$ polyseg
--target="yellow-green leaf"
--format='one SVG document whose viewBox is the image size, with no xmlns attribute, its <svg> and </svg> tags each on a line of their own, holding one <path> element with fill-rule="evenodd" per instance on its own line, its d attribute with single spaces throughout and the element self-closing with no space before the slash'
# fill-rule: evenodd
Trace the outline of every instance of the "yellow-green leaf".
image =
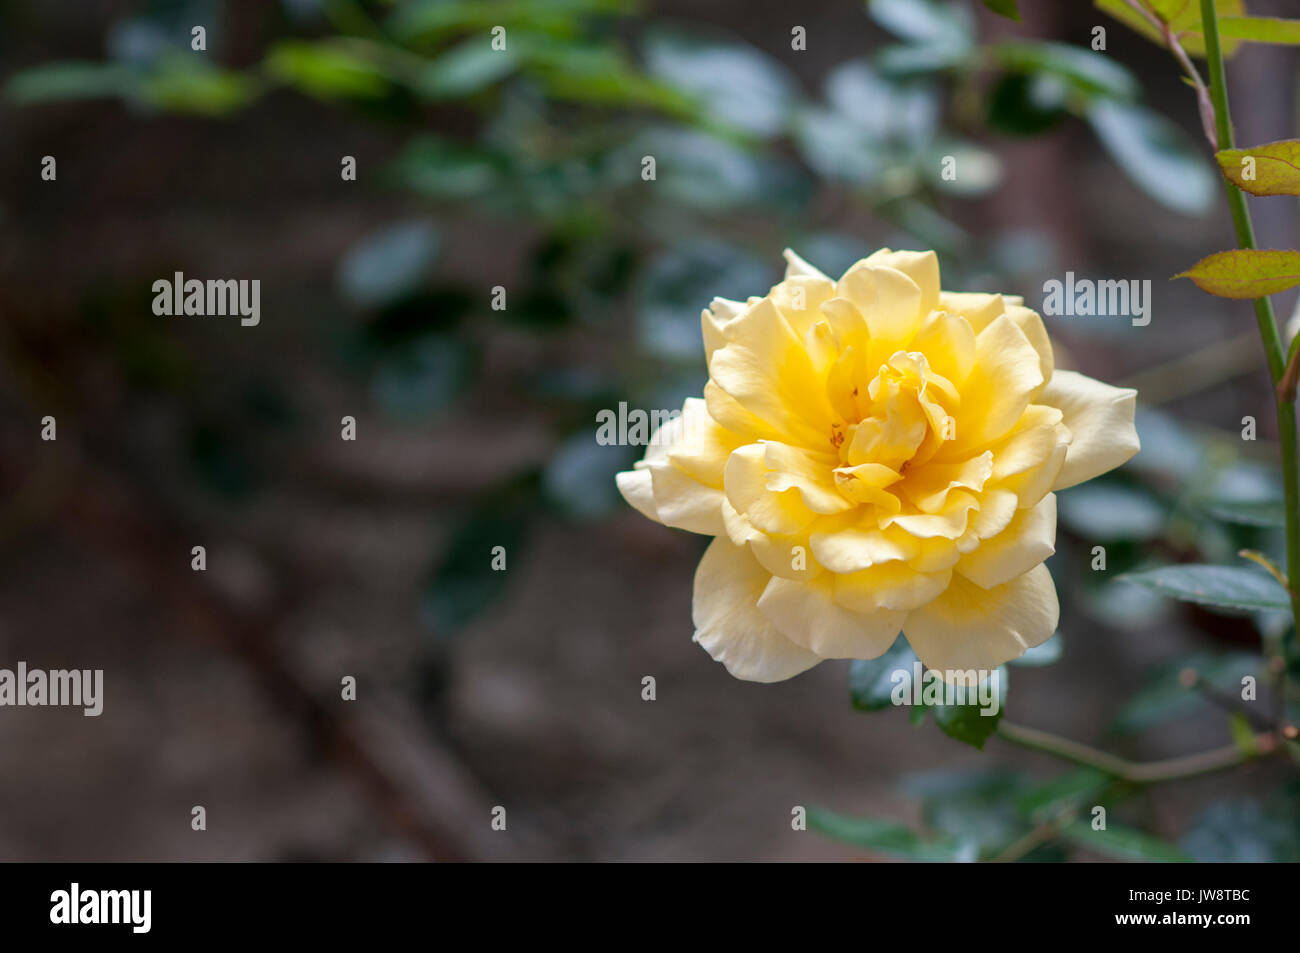
<svg viewBox="0 0 1300 953">
<path fill-rule="evenodd" d="M 1244 250 L 1238 249 L 1217 253 L 1204 258 L 1186 271 L 1174 276 L 1191 278 L 1202 291 L 1221 297 L 1239 299 L 1254 299 L 1274 294 L 1300 284 L 1300 250 Z"/>
<path fill-rule="evenodd" d="M 1219 151 L 1216 156 L 1224 175 L 1239 188 L 1256 195 L 1300 195 L 1300 140 L 1285 140 L 1252 147 Z"/>
<path fill-rule="evenodd" d="M 1201 28 L 1200 5 L 1196 0 L 1138 0 L 1152 15 L 1167 25 L 1187 53 L 1204 58 L 1205 50 Z M 1163 35 L 1144 17 L 1135 11 L 1127 0 L 1096 0 L 1095 6 L 1162 46 L 1166 45 Z M 1227 19 L 1242 18 L 1246 12 L 1243 0 L 1216 0 L 1216 8 L 1221 25 Z M 1242 40 L 1225 33 L 1220 29 L 1220 45 L 1225 56 L 1231 56 Z"/>
<path fill-rule="evenodd" d="M 1300 43 L 1300 20 L 1292 20 L 1270 17 L 1237 16 L 1219 17 L 1220 36 L 1252 42 L 1295 45 Z"/>
<path fill-rule="evenodd" d="M 991 10 L 1003 16 L 1018 22 L 1022 19 L 1017 7 L 1017 0 L 983 0 L 984 5 Z"/>
</svg>

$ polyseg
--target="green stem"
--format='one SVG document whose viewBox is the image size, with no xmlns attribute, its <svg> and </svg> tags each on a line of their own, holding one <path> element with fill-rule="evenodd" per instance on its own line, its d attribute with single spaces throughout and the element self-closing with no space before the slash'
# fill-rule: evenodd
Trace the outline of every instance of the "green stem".
<svg viewBox="0 0 1300 953">
<path fill-rule="evenodd" d="M 1004 721 L 998 725 L 997 732 L 1004 740 L 1019 746 L 1047 753 L 1077 764 L 1093 768 L 1116 778 L 1136 784 L 1156 784 L 1209 773 L 1233 767 L 1250 759 L 1254 753 L 1233 745 L 1178 758 L 1151 762 L 1132 762 L 1069 739 L 1036 729 Z M 1270 731 L 1255 735 L 1252 747 L 1256 752 L 1266 754 L 1277 750 L 1276 738 Z"/>
<path fill-rule="evenodd" d="M 1297 445 L 1296 403 L 1279 390 L 1287 371 L 1286 353 L 1270 298 L 1264 297 L 1253 301 L 1260 335 L 1265 348 L 1276 401 L 1282 461 L 1286 527 L 1286 565 L 1290 586 L 1294 628 L 1300 629 L 1300 452 Z M 1215 111 L 1217 146 L 1220 151 L 1234 148 L 1234 144 L 1222 52 L 1220 46 L 1214 0 L 1200 0 L 1211 98 Z M 1245 194 L 1225 178 L 1224 183 L 1239 247 L 1243 249 L 1256 249 L 1254 230 Z"/>
</svg>

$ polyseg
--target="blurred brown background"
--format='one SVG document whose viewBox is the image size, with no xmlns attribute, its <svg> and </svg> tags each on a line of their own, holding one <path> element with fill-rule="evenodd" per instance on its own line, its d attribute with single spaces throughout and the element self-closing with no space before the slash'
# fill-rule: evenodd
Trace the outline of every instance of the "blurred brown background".
<svg viewBox="0 0 1300 953">
<path fill-rule="evenodd" d="M 28 2 L 0 1 L 0 77 L 12 82 L 0 118 L 0 666 L 104 668 L 104 715 L 57 708 L 0 710 L 0 858 L 7 860 L 809 860 L 873 856 L 789 826 L 793 804 L 917 822 L 922 808 L 905 778 L 924 772 L 1016 767 L 1045 778 L 1060 766 L 993 739 L 981 754 L 895 712 L 854 713 L 840 661 L 771 687 L 736 682 L 690 641 L 690 587 L 702 540 L 651 524 L 612 497 L 612 474 L 636 456 L 594 450 L 595 408 L 679 405 L 704 379 L 689 333 L 707 296 L 764 293 L 787 243 L 830 270 L 882 244 L 940 248 L 947 287 L 1020 293 L 1039 306 L 1043 281 L 1065 273 L 1153 280 L 1153 323 L 1049 317 L 1049 330 L 1072 364 L 1103 380 L 1141 388 L 1144 452 L 1105 498 L 1063 510 L 1062 549 L 1051 565 L 1063 594 L 1061 662 L 1013 671 L 1009 717 L 1146 759 L 1228 742 L 1221 712 L 1184 708 L 1147 730 L 1108 735 L 1105 729 L 1158 662 L 1256 645 L 1252 621 L 1196 614 L 1085 579 L 1093 505 L 1132 515 L 1107 528 L 1119 563 L 1231 551 L 1240 543 L 1187 511 L 1187 496 L 1207 481 L 1266 494 L 1273 455 L 1267 381 L 1249 310 L 1167 278 L 1232 239 L 1218 185 L 1203 212 L 1176 211 L 1139 189 L 1093 133 L 1077 100 L 1025 119 L 1032 136 L 1008 134 L 1021 102 L 990 118 L 1003 69 L 942 61 L 890 78 L 885 98 L 936 116 L 919 140 L 880 149 L 878 176 L 832 169 L 833 142 L 799 126 L 798 114 L 827 109 L 826 80 L 842 65 L 909 43 L 854 3 L 772 3 L 512 4 L 399 31 L 388 17 L 437 4 Z M 1186 151 L 1209 168 L 1192 97 L 1170 56 L 1088 5 L 1025 1 L 1022 27 L 960 2 L 978 48 L 1015 36 L 1087 47 L 1094 25 L 1107 27 L 1107 56 L 1135 76 L 1141 105 L 1182 127 Z M 732 136 L 673 93 L 673 58 L 646 45 L 664 28 L 750 50 L 788 83 L 789 112 L 773 130 L 758 119 Z M 1229 69 L 1240 142 L 1287 138 L 1297 129 L 1295 53 L 1252 46 Z M 150 283 L 174 273 L 262 280 L 262 322 L 153 316 Z M 1282 768 L 1263 765 L 1142 795 L 1126 811 L 1148 830 L 1177 841 L 1210 801 L 1271 787 Z M 422 72 L 497 21 L 538 52 L 492 81 Z M 642 143 L 680 134 L 718 136 L 725 149 L 686 142 L 701 179 L 637 183 Z M 925 162 L 958 141 L 1001 166 L 1000 180 L 964 195 L 926 180 Z M 198 23 L 208 24 L 208 60 L 263 87 L 210 76 L 197 92 L 162 65 Z M 276 45 L 352 37 L 354 65 L 270 56 Z M 1296 244 L 1294 204 L 1257 203 L 1261 247 Z M 664 87 L 645 92 L 595 51 L 612 49 Z M 41 77 L 34 92 L 14 77 L 66 60 L 103 70 Z M 508 548 L 505 578 L 484 578 L 487 547 Z M 671 257 L 704 237 L 722 247 L 685 262 Z M 1244 413 L 1260 417 L 1259 443 L 1236 440 Z M 357 157 L 358 182 L 340 181 L 340 156 Z M 207 572 L 190 571 L 190 547 L 207 546 Z M 43 415 L 57 416 L 58 442 L 39 440 Z M 357 442 L 338 439 L 343 414 L 357 417 Z M 492 806 L 508 809 L 508 832 L 489 830 Z M 342 676 L 357 677 L 358 700 L 339 700 Z M 58 180 L 40 181 L 43 155 L 58 158 Z M 190 830 L 191 806 L 206 806 L 208 830 Z M 495 285 L 509 289 L 506 313 L 488 306 Z M 807 27 L 807 51 L 789 49 L 794 24 Z M 656 676 L 658 700 L 641 701 L 643 676 Z"/>
</svg>

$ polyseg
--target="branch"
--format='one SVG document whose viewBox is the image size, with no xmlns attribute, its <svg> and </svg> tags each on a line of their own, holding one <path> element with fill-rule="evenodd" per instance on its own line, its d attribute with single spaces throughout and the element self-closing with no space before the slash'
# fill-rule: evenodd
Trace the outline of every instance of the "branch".
<svg viewBox="0 0 1300 953">
<path fill-rule="evenodd" d="M 1257 755 L 1269 755 L 1280 749 L 1277 739 L 1271 731 L 1253 735 L 1253 752 L 1234 745 L 1182 757 L 1152 762 L 1135 762 L 1126 760 L 1075 741 L 1033 728 L 1002 721 L 996 731 L 1004 740 L 1019 746 L 1047 753 L 1084 766 L 1091 767 L 1117 778 L 1135 784 L 1157 784 L 1210 773 L 1239 765 Z"/>
</svg>

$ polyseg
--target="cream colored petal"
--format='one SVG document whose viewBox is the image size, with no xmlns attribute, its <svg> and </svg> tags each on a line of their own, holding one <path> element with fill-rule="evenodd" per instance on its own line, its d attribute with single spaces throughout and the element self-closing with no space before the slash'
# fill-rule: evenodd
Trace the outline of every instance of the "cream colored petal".
<svg viewBox="0 0 1300 953">
<path fill-rule="evenodd" d="M 942 509 L 935 513 L 908 513 L 887 517 L 881 522 L 886 526 L 897 526 L 913 536 L 922 538 L 941 537 L 955 540 L 965 533 L 974 514 L 979 513 L 979 498 L 964 490 L 950 490 Z"/>
<path fill-rule="evenodd" d="M 1067 443 L 1061 441 L 1054 449 L 1046 461 L 1037 467 L 1010 476 L 996 483 L 996 488 L 1016 494 L 1019 508 L 1027 508 L 1038 504 L 1052 488 L 1056 481 L 1065 461 L 1068 447 Z"/>
<path fill-rule="evenodd" d="M 1039 565 L 1054 553 L 1057 522 L 1057 511 L 1055 495 L 1050 493 L 1037 505 L 1028 509 L 1020 509 L 1004 531 L 993 537 L 982 541 L 979 546 L 962 558 L 955 568 L 958 573 L 985 589 L 989 589 L 1003 584 Z"/>
<path fill-rule="evenodd" d="M 810 326 L 821 318 L 821 305 L 834 295 L 834 284 L 829 279 L 806 276 L 794 276 L 772 287 L 770 298 L 795 333 L 803 339 Z"/>
<path fill-rule="evenodd" d="M 943 592 L 952 577 L 951 569 L 930 574 L 918 572 L 905 562 L 885 562 L 855 573 L 835 576 L 833 597 L 837 603 L 856 612 L 868 614 L 880 609 L 903 610 L 913 609 L 926 604 Z"/>
<path fill-rule="evenodd" d="M 702 484 L 673 466 L 665 463 L 651 465 L 641 472 L 649 472 L 652 478 L 652 489 L 659 520 L 668 526 L 706 535 L 717 536 L 725 533 L 721 507 L 724 499 L 722 491 Z"/>
<path fill-rule="evenodd" d="M 902 272 L 892 268 L 871 264 L 864 260 L 852 266 L 836 284 L 836 295 L 852 302 L 865 318 L 873 341 L 887 342 L 888 346 L 902 346 L 911 342 L 927 312 L 921 311 L 922 291 L 915 281 Z"/>
<path fill-rule="evenodd" d="M 967 527 L 968 535 L 972 537 L 968 547 L 963 548 L 963 553 L 974 547 L 976 541 L 993 537 L 1003 532 L 1015 516 L 1019 506 L 1019 499 L 1015 493 L 1005 488 L 987 489 L 981 494 L 979 507 Z"/>
<path fill-rule="evenodd" d="M 759 609 L 787 638 L 824 658 L 876 658 L 890 648 L 901 628 L 906 612 L 883 610 L 864 615 L 846 609 L 833 601 L 833 575 L 825 573 L 807 582 L 771 578 L 758 602 Z"/>
<path fill-rule="evenodd" d="M 937 311 L 930 314 L 919 330 L 911 346 L 925 355 L 930 366 L 959 388 L 966 379 L 974 365 L 976 352 L 976 334 L 968 321 L 962 315 L 943 311 Z"/>
<path fill-rule="evenodd" d="M 1063 466 L 1053 488 L 1059 490 L 1084 482 L 1121 465 L 1137 453 L 1140 447 L 1134 424 L 1136 390 L 1113 387 L 1073 371 L 1056 371 L 1037 401 L 1059 408 L 1064 413 L 1064 423 L 1073 436 Z"/>
<path fill-rule="evenodd" d="M 895 489 L 899 490 L 924 513 L 937 513 L 943 509 L 951 492 L 959 488 L 980 491 L 993 473 L 994 455 L 990 450 L 966 460 L 940 464 L 932 463 L 917 468 Z"/>
<path fill-rule="evenodd" d="M 1052 344 L 1042 319 L 1038 313 L 1021 305 L 1008 303 L 1006 312 L 1021 330 L 1039 355 L 1041 373 L 1044 381 L 1049 380 L 1053 373 L 1055 362 Z"/>
<path fill-rule="evenodd" d="M 776 492 L 769 488 L 764 444 L 756 443 L 739 448 L 728 457 L 724 475 L 724 486 L 727 499 L 737 512 L 744 515 L 754 527 L 766 533 L 785 535 L 797 533 L 815 520 L 817 515 L 805 505 L 797 489 Z"/>
<path fill-rule="evenodd" d="M 939 305 L 942 309 L 965 317 L 976 334 L 983 330 L 986 326 L 998 317 L 1005 313 L 1006 303 L 1002 295 L 997 294 L 952 292 L 945 292 L 940 293 Z"/>
<path fill-rule="evenodd" d="M 935 600 L 909 613 L 904 623 L 904 635 L 925 666 L 941 673 L 974 669 L 989 671 L 1047 640 L 1055 632 L 1059 618 L 1059 606 L 1054 584 L 1046 566 L 1040 565 L 1002 586 L 986 590 L 957 574 L 953 575 L 950 586 Z"/>
<path fill-rule="evenodd" d="M 995 445 L 993 451 L 994 457 L 991 478 L 996 481 L 1036 468 L 1048 461 L 1058 444 L 1068 439 L 1068 431 L 1062 431 L 1058 426 L 1064 417 L 1057 408 L 1034 404 L 1029 406 L 1013 431 L 1002 441 Z"/>
<path fill-rule="evenodd" d="M 937 456 L 941 458 L 968 454 L 1007 434 L 1018 422 L 1043 381 L 1038 355 L 1020 328 L 1006 315 L 993 320 L 978 336 L 975 365 L 962 387 L 962 407 L 956 423 L 955 439 L 946 444 Z"/>
<path fill-rule="evenodd" d="M 710 308 L 703 310 L 701 317 L 702 331 L 706 354 L 706 360 L 712 356 L 713 352 L 726 343 L 728 325 L 742 315 L 750 306 L 746 303 L 715 297 L 711 303 Z"/>
<path fill-rule="evenodd" d="M 814 513 L 825 515 L 839 513 L 852 508 L 854 504 L 843 497 L 836 488 L 833 471 L 837 459 L 829 454 L 822 454 L 774 441 L 764 441 L 764 463 L 769 471 L 766 480 L 767 490 L 780 493 L 793 488 L 798 492 L 805 506 Z"/>
<path fill-rule="evenodd" d="M 1035 312 L 1023 305 L 1023 299 L 1017 296 L 995 294 L 943 292 L 940 296 L 940 307 L 965 316 L 977 334 L 998 318 L 1005 314 L 1020 328 L 1038 355 L 1043 380 L 1049 379 L 1054 368 L 1054 356 L 1051 342 L 1040 316 Z"/>
<path fill-rule="evenodd" d="M 616 477 L 616 485 L 627 502 L 644 515 L 657 522 L 664 523 L 654 498 L 650 467 L 663 464 L 671 447 L 680 439 L 683 423 L 680 417 L 674 417 L 663 424 L 652 434 L 644 458 L 636 463 L 633 470 L 620 472 Z"/>
<path fill-rule="evenodd" d="M 646 467 L 632 470 L 620 472 L 616 475 L 616 484 L 621 494 L 628 503 L 648 518 L 657 522 L 663 522 L 658 513 L 654 498 L 651 473 Z"/>
<path fill-rule="evenodd" d="M 666 458 L 676 467 L 706 485 L 721 489 L 723 485 L 723 474 L 728 455 L 747 441 L 719 426 L 709 413 L 705 400 L 698 398 L 687 398 L 681 416 L 682 424 L 678 439 L 667 449 Z"/>
<path fill-rule="evenodd" d="M 726 536 L 736 545 L 747 545 L 760 564 L 771 574 L 793 579 L 806 579 L 814 577 L 823 571 L 812 552 L 806 535 L 776 536 L 761 532 L 742 514 L 738 513 L 724 497 L 721 509 Z"/>
<path fill-rule="evenodd" d="M 908 560 L 919 554 L 920 547 L 916 540 L 902 531 L 885 532 L 874 527 L 857 527 L 821 532 L 813 531 L 810 535 L 810 543 L 813 554 L 820 564 L 833 572 L 842 574 L 853 573 L 881 563 L 898 560 Z"/>
<path fill-rule="evenodd" d="M 714 353 L 709 363 L 710 382 L 732 397 L 740 406 L 776 431 L 789 437 L 785 442 L 811 446 L 828 440 L 833 413 L 826 397 L 824 383 L 815 372 L 801 338 L 795 335 L 770 300 L 764 299 L 753 306 L 729 333 L 729 342 Z M 738 430 L 716 411 L 706 392 L 710 412 L 719 423 L 731 430 Z"/>
<path fill-rule="evenodd" d="M 940 271 L 937 255 L 932 251 L 892 251 L 888 249 L 881 249 L 869 256 L 865 261 L 886 266 L 901 272 L 911 278 L 921 291 L 920 310 L 922 317 L 938 307 L 940 292 Z"/>
<path fill-rule="evenodd" d="M 792 277 L 805 276 L 829 281 L 828 276 L 810 264 L 791 249 L 786 248 L 783 253 L 787 266 L 785 275 L 787 279 Z"/>
<path fill-rule="evenodd" d="M 704 398 L 709 415 L 724 429 L 739 436 L 745 444 L 762 439 L 791 439 L 781 426 L 772 424 L 762 419 L 745 407 L 713 381 L 709 379 L 704 386 Z"/>
<path fill-rule="evenodd" d="M 758 608 L 758 601 L 771 578 L 746 548 L 733 545 L 727 538 L 717 538 L 707 549 L 696 571 L 693 601 L 694 639 L 717 661 L 721 662 L 733 676 L 749 681 L 772 682 L 787 679 L 817 664 L 822 658 L 783 636 Z"/>
</svg>

